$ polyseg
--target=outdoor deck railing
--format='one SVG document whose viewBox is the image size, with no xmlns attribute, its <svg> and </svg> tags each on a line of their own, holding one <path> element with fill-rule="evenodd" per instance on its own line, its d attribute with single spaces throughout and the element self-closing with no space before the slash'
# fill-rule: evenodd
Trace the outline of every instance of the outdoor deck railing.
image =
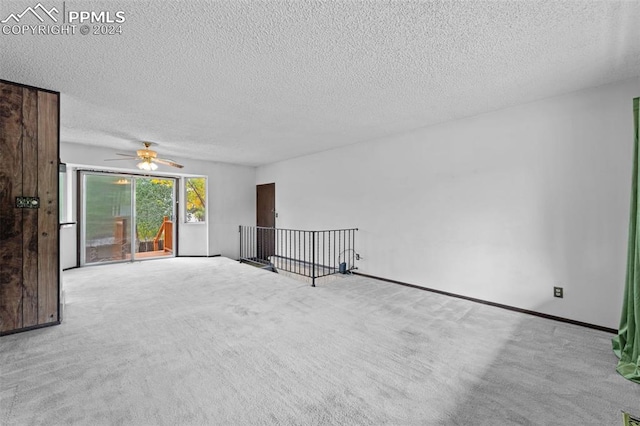
<svg viewBox="0 0 640 426">
<path fill-rule="evenodd" d="M 240 225 L 239 229 L 240 237 L 240 262 L 245 262 L 263 265 L 271 265 L 277 269 L 311 278 L 314 288 L 316 279 L 340 272 L 345 273 L 356 268 L 355 236 L 358 229 L 354 228 L 331 230 L 314 231 L 248 226 Z"/>
<path fill-rule="evenodd" d="M 162 239 L 163 243 L 163 250 L 166 252 L 173 252 L 173 222 L 169 220 L 168 216 L 164 216 L 163 221 L 156 235 L 153 240 L 153 250 L 158 252 L 159 248 L 159 243 Z"/>
</svg>

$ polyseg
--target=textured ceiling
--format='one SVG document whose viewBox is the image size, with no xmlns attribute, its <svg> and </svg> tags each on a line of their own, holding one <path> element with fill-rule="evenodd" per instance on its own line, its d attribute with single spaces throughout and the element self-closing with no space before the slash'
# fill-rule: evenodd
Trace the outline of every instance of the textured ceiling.
<svg viewBox="0 0 640 426">
<path fill-rule="evenodd" d="M 47 9 L 126 12 L 121 35 L 0 35 L 0 78 L 62 92 L 62 141 L 111 147 L 116 151 L 136 149 L 140 140 L 154 141 L 163 156 L 204 159 L 250 165 L 263 164 L 399 133 L 453 119 L 464 117 L 640 75 L 640 2 L 636 1 L 289 1 L 65 1 L 40 0 Z M 0 21 L 39 1 L 0 1 Z M 21 23 L 38 24 L 33 16 L 24 15 Z"/>
</svg>

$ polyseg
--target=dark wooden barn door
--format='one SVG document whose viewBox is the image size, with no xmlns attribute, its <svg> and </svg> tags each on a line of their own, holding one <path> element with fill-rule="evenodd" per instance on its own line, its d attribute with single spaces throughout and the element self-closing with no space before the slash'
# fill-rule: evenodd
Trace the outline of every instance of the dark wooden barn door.
<svg viewBox="0 0 640 426">
<path fill-rule="evenodd" d="M 45 91 L 0 80 L 0 263 L 0 335 L 31 328 L 59 323 L 59 218 L 58 209 L 59 93 Z"/>
<path fill-rule="evenodd" d="M 257 211 L 256 222 L 258 229 L 256 235 L 257 256 L 259 260 L 268 261 L 270 256 L 275 255 L 275 231 L 270 229 L 260 229 L 261 227 L 266 228 L 275 228 L 275 183 L 257 185 L 256 190 L 256 213 Z"/>
</svg>

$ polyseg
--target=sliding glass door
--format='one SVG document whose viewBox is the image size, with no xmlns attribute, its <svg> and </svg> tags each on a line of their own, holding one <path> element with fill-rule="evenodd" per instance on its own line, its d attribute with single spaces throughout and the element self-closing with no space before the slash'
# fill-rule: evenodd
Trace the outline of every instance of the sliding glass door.
<svg viewBox="0 0 640 426">
<path fill-rule="evenodd" d="M 124 176 L 83 173 L 82 180 L 83 193 L 82 220 L 82 239 L 81 264 L 85 264 L 126 260 L 130 258 L 132 243 L 131 237 L 132 209 L 133 201 L 131 179 Z"/>
<path fill-rule="evenodd" d="M 135 229 L 136 243 L 134 247 L 135 258 L 144 258 L 174 255 L 175 191 L 175 179 L 140 177 L 136 177 L 134 181 L 135 215 Z"/>
<path fill-rule="evenodd" d="M 92 172 L 81 172 L 80 178 L 82 193 L 81 216 L 82 220 L 80 257 L 81 265 L 111 262 L 129 261 L 146 258 L 154 258 L 175 255 L 175 179 L 163 177 L 143 177 L 121 174 L 112 174 Z"/>
</svg>

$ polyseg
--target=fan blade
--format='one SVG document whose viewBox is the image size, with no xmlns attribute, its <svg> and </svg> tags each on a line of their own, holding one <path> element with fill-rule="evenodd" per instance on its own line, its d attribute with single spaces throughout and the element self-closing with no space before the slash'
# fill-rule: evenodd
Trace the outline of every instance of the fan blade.
<svg viewBox="0 0 640 426">
<path fill-rule="evenodd" d="M 132 158 L 137 158 L 137 155 L 135 154 L 130 154 L 116 153 L 116 155 L 129 157 Z"/>
<path fill-rule="evenodd" d="M 183 168 L 184 166 L 173 161 L 168 159 L 164 159 L 152 158 L 151 161 L 161 164 L 175 167 L 179 168 Z"/>
</svg>

